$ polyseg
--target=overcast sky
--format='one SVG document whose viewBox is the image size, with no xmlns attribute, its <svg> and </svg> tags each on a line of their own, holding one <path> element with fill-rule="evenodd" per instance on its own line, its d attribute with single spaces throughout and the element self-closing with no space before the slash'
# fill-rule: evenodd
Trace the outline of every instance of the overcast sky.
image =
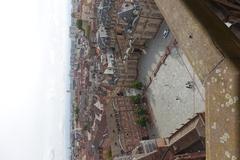
<svg viewBox="0 0 240 160">
<path fill-rule="evenodd" d="M 66 110 L 66 106 L 69 105 L 69 97 L 65 91 L 68 87 L 69 51 L 69 42 L 68 33 L 70 4 L 70 0 L 2 0 L 0 3 L 0 94 L 0 160 L 65 160 L 68 138 L 66 135 L 66 129 L 69 119 L 65 118 L 70 115 Z"/>
</svg>

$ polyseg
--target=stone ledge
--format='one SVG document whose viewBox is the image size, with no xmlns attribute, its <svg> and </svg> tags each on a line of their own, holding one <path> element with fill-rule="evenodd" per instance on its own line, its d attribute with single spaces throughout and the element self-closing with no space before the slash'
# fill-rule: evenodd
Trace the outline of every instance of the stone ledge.
<svg viewBox="0 0 240 160">
<path fill-rule="evenodd" d="M 177 40 L 179 47 L 183 50 L 201 81 L 205 85 L 206 91 L 206 126 L 207 160 L 226 159 L 230 159 L 235 160 L 240 158 L 239 149 L 240 137 L 239 139 L 240 132 L 239 128 L 240 121 L 239 116 L 240 76 L 239 78 L 240 64 L 240 42 L 216 16 L 208 9 L 203 0 L 155 0 L 161 12 Z"/>
</svg>

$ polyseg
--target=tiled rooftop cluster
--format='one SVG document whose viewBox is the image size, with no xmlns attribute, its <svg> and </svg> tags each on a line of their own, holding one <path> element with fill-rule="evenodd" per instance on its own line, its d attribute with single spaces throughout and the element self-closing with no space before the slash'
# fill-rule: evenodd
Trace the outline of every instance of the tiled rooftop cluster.
<svg viewBox="0 0 240 160">
<path fill-rule="evenodd" d="M 132 104 L 127 96 L 119 97 L 114 100 L 114 97 L 118 94 L 118 89 L 123 91 L 127 89 L 137 77 L 137 67 L 138 57 L 141 53 L 139 46 L 135 47 L 133 43 L 133 38 L 136 34 L 143 31 L 137 30 L 138 25 L 139 27 L 147 24 L 138 22 L 141 20 L 141 14 L 146 8 L 140 5 L 141 1 L 105 0 L 89 0 L 81 0 L 83 1 L 73 0 L 72 25 L 70 28 L 70 37 L 72 41 L 71 46 L 71 70 L 70 74 L 72 78 L 71 88 L 72 102 L 72 112 L 73 116 L 72 123 L 72 159 L 80 159 L 81 156 L 84 159 L 106 159 L 104 154 L 109 148 L 113 150 L 117 143 L 118 147 L 120 142 L 115 142 L 111 134 L 113 129 L 109 128 L 111 122 L 117 122 L 118 128 L 114 131 L 122 143 L 123 152 L 121 148 L 117 154 L 128 153 L 139 143 L 142 138 L 147 136 L 146 130 L 140 127 L 135 123 L 136 118 Z M 84 20 L 90 27 L 90 35 L 86 35 L 86 32 L 78 28 L 76 24 L 78 20 Z M 109 110 L 113 109 L 112 102 L 115 101 L 118 112 L 118 117 L 114 116 L 109 119 Z M 129 53 L 127 58 L 123 56 L 126 52 L 130 52 L 129 47 L 132 53 Z M 117 28 L 123 31 L 120 35 Z M 92 11 L 87 12 L 86 8 L 88 8 Z M 140 133 L 136 137 L 135 132 Z M 150 20 L 147 17 L 146 23 Z M 139 39 L 145 38 L 143 37 L 137 37 Z M 159 23 L 158 19 L 156 22 Z"/>
<path fill-rule="evenodd" d="M 97 21 L 98 29 L 96 34 L 97 46 L 99 48 L 102 50 L 103 50 L 110 47 L 111 43 L 110 33 L 113 28 L 112 23 L 113 20 L 112 15 L 111 15 L 114 8 L 114 0 L 101 0 L 99 5 L 97 8 Z"/>
<path fill-rule="evenodd" d="M 126 34 L 131 34 L 133 31 L 137 22 L 140 17 L 140 13 L 142 8 L 141 7 L 138 2 L 139 1 L 135 1 L 132 3 L 126 3 L 126 2 L 122 4 L 122 6 L 118 13 L 118 15 L 126 24 L 125 28 L 124 30 Z"/>
</svg>

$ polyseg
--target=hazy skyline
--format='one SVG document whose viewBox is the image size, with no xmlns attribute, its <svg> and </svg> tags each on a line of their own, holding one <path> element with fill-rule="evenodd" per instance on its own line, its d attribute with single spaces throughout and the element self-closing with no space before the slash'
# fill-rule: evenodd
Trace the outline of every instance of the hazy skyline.
<svg viewBox="0 0 240 160">
<path fill-rule="evenodd" d="M 68 140 L 68 134 L 66 134 L 66 128 L 69 124 L 69 113 L 66 107 L 69 107 L 69 95 L 65 92 L 68 87 L 69 56 L 70 52 L 69 46 L 70 42 L 68 35 L 68 28 L 70 24 L 70 1 L 64 0 L 13 0 L 11 1 L 2 1 L 0 7 L 0 17 L 1 21 L 0 38 L 1 45 L 0 50 L 0 71 L 1 75 L 0 92 L 1 96 L 0 103 L 0 125 L 1 129 L 0 140 L 0 159 L 3 160 L 65 160 Z"/>
</svg>

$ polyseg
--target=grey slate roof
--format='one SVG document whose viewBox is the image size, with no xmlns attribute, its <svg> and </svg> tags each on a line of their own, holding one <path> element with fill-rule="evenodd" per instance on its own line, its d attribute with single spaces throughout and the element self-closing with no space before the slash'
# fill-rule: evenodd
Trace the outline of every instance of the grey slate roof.
<svg viewBox="0 0 240 160">
<path fill-rule="evenodd" d="M 125 28 L 125 32 L 130 33 L 131 33 L 131 32 L 134 28 L 137 21 L 138 20 L 141 9 L 142 8 L 138 5 L 139 4 L 135 2 L 134 4 L 130 4 L 130 6 L 126 3 L 123 4 L 123 6 L 122 10 L 118 12 L 118 16 L 124 21 L 128 24 L 127 25 Z"/>
</svg>

